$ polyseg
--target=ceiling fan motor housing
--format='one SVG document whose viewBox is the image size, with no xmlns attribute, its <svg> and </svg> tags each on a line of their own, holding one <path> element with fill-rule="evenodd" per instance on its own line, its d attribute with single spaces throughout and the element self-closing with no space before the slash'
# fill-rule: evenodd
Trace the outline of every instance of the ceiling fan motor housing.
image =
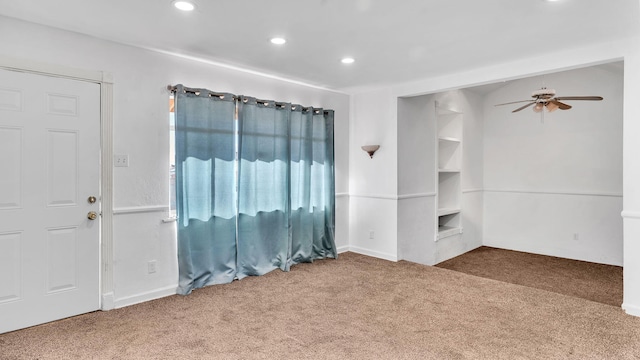
<svg viewBox="0 0 640 360">
<path fill-rule="evenodd" d="M 543 88 L 533 92 L 531 96 L 536 99 L 550 99 L 555 96 L 556 92 L 554 89 L 551 89 Z"/>
</svg>

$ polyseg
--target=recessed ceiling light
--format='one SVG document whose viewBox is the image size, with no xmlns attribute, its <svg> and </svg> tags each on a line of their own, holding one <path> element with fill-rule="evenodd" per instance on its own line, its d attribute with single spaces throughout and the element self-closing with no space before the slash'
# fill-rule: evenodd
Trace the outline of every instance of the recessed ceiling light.
<svg viewBox="0 0 640 360">
<path fill-rule="evenodd" d="M 178 0 L 180 1 L 175 1 L 173 2 L 173 6 L 180 10 L 185 11 L 193 11 L 195 8 L 195 4 L 189 1 Z"/>
<path fill-rule="evenodd" d="M 270 39 L 271 43 L 278 45 L 282 45 L 286 43 L 286 39 L 277 37 Z"/>
<path fill-rule="evenodd" d="M 351 64 L 355 62 L 356 61 L 352 58 L 350 57 L 346 57 L 341 60 L 341 62 L 344 64 Z"/>
</svg>

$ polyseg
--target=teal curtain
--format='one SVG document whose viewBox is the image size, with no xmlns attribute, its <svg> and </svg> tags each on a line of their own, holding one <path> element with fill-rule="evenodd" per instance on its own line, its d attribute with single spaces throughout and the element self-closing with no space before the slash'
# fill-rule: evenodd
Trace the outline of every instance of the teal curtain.
<svg viewBox="0 0 640 360">
<path fill-rule="evenodd" d="M 239 181 L 238 194 L 238 278 L 253 275 L 261 275 L 277 268 L 287 270 L 289 234 L 289 130 L 290 104 L 277 105 L 272 101 L 262 101 L 258 103 L 255 98 L 242 97 L 239 106 L 239 166 L 238 177 Z"/>
<path fill-rule="evenodd" d="M 187 91 L 179 84 L 175 92 L 176 191 L 179 279 L 178 294 L 188 294 L 193 289 L 212 284 L 229 283 L 236 277 L 236 246 L 235 155 L 235 135 L 234 123 L 235 103 L 232 94 L 213 94 L 203 89 L 191 89 Z"/>
<path fill-rule="evenodd" d="M 256 99 L 252 97 L 213 93 L 202 89 L 186 89 L 179 85 L 176 90 L 176 178 L 178 219 L 179 293 L 187 294 L 193 289 L 212 284 L 224 283 L 249 276 L 262 275 L 275 269 L 288 271 L 291 265 L 323 258 L 337 258 L 334 236 L 335 230 L 335 207 L 333 123 L 334 115 L 333 111 Z M 237 137 L 234 125 L 234 113 L 237 109 Z M 236 147 L 239 155 L 234 163 Z"/>
<path fill-rule="evenodd" d="M 291 176 L 291 253 L 289 261 L 290 265 L 327 257 L 337 258 L 337 254 L 334 240 L 335 206 L 333 123 L 334 115 L 333 111 L 329 110 L 305 108 L 299 105 L 293 105 L 291 114 L 290 129 L 291 162 L 290 166 Z"/>
</svg>

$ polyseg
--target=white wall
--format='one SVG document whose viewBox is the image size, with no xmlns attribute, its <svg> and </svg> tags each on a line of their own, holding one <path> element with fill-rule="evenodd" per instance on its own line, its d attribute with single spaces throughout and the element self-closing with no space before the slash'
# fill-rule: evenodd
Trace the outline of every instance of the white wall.
<svg viewBox="0 0 640 360">
<path fill-rule="evenodd" d="M 350 146 L 350 175 L 349 179 L 350 201 L 350 212 L 349 247 L 351 251 L 391 260 L 397 260 L 396 240 L 397 236 L 397 179 L 396 175 L 397 157 L 396 100 L 392 98 L 387 89 L 354 96 L 351 101 Z M 361 145 L 381 145 L 379 149 L 371 159 L 362 149 Z"/>
<path fill-rule="evenodd" d="M 464 230 L 462 247 L 456 252 L 456 256 L 464 252 L 469 251 L 482 245 L 484 236 L 483 227 L 484 214 L 483 209 L 484 200 L 482 190 L 484 186 L 484 154 L 483 150 L 484 142 L 483 130 L 485 126 L 485 118 L 481 110 L 483 105 L 482 96 L 470 91 L 462 90 L 459 97 L 463 107 L 464 115 L 463 140 L 463 152 L 462 156 L 463 170 L 461 174 L 463 228 Z"/>
<path fill-rule="evenodd" d="M 202 87 L 208 89 L 334 109 L 335 115 L 336 193 L 347 194 L 349 185 L 349 97 L 343 94 L 309 87 L 218 67 L 204 63 L 122 45 L 52 28 L 36 25 L 0 16 L 0 56 L 4 56 L 81 69 L 111 72 L 114 79 L 114 153 L 129 155 L 130 167 L 114 169 L 114 294 L 117 307 L 173 293 L 177 284 L 177 262 L 174 224 L 164 224 L 160 221 L 167 216 L 169 192 L 168 165 L 169 141 L 167 85 L 182 83 L 190 87 Z M 336 245 L 342 249 L 349 243 L 347 229 L 349 209 L 349 196 L 337 196 Z M 157 260 L 157 273 L 147 274 L 146 263 L 151 260 Z"/>
<path fill-rule="evenodd" d="M 623 228 L 620 214 L 622 210 L 622 145 L 623 75 L 614 65 L 591 67 L 513 81 L 485 97 L 485 211 L 485 245 L 613 265 L 622 265 Z M 541 115 L 535 113 L 529 108 L 516 113 L 510 111 L 524 104 L 495 107 L 494 104 L 529 98 L 531 92 L 545 85 L 556 90 L 558 96 L 573 95 L 601 95 L 605 101 L 566 101 L 574 107 L 567 111 L 560 110 L 544 114 L 545 120 L 541 124 Z"/>
<path fill-rule="evenodd" d="M 397 178 L 398 183 L 397 220 L 398 224 L 397 243 L 398 258 L 424 264 L 435 264 L 435 245 L 434 236 L 437 226 L 434 220 L 436 208 L 435 200 L 436 184 L 436 176 L 434 170 L 437 166 L 435 154 L 436 146 L 436 138 L 435 105 L 433 96 L 428 95 L 415 97 L 397 99 L 397 106 L 398 150 L 397 155 L 398 171 Z"/>
<path fill-rule="evenodd" d="M 636 81 L 640 78 L 640 35 L 635 42 L 629 46 L 630 53 L 625 58 L 625 65 L 623 143 L 623 196 L 624 246 L 624 267 L 623 274 L 624 298 L 622 308 L 629 313 L 640 317 L 640 160 L 638 156 L 640 152 L 640 118 L 640 109 L 637 105 L 637 100 L 640 96 L 640 82 Z"/>
</svg>

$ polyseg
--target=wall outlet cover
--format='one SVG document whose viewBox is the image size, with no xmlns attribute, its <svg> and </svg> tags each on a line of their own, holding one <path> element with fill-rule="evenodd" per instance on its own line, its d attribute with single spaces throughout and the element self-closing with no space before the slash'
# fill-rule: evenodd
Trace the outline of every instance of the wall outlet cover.
<svg viewBox="0 0 640 360">
<path fill-rule="evenodd" d="M 148 273 L 151 274 L 156 272 L 157 270 L 156 266 L 157 264 L 155 260 L 153 260 L 148 262 Z"/>
<path fill-rule="evenodd" d="M 114 155 L 114 167 L 128 167 L 129 165 L 129 156 L 127 155 Z"/>
</svg>

